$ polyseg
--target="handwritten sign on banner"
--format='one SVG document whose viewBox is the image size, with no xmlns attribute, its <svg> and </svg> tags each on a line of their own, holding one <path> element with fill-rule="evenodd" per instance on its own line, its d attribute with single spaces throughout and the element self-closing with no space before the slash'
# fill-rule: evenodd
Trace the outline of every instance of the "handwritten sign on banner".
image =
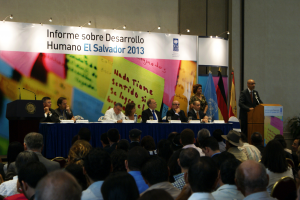
<svg viewBox="0 0 300 200">
<path fill-rule="evenodd" d="M 119 57 L 114 57 L 112 72 L 110 83 L 109 90 L 105 99 L 103 108 L 101 113 L 105 113 L 106 110 L 114 106 L 115 103 L 119 102 L 125 107 L 127 103 L 132 102 L 136 104 L 137 113 L 140 119 L 141 111 L 148 108 L 146 103 L 149 98 L 155 99 L 157 103 L 157 108 L 161 108 L 161 99 L 163 98 L 165 81 L 163 78 L 133 63 L 123 58 Z"/>
</svg>

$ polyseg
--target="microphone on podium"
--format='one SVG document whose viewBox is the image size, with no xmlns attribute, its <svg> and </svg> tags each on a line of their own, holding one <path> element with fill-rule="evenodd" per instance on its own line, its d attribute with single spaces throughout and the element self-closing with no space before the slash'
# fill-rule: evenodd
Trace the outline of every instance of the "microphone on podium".
<svg viewBox="0 0 300 200">
<path fill-rule="evenodd" d="M 29 90 L 25 88 L 23 88 L 23 89 L 33 93 L 35 96 L 35 101 L 36 99 L 36 93 L 34 93 L 34 92 Z"/>
</svg>

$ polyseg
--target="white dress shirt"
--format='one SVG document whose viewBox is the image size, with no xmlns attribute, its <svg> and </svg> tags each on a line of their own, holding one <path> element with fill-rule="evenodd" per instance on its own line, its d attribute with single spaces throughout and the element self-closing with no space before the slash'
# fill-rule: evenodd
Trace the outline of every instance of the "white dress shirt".
<svg viewBox="0 0 300 200">
<path fill-rule="evenodd" d="M 182 147 L 182 149 L 193 148 L 194 148 L 199 152 L 200 156 L 200 157 L 205 156 L 204 152 L 202 150 L 202 148 L 201 150 L 198 146 L 197 148 L 194 144 L 188 144 L 190 145 L 186 145 Z"/>
<path fill-rule="evenodd" d="M 244 195 L 239 191 L 237 189 L 236 185 L 233 185 L 225 184 L 220 187 L 214 192 L 212 193 L 213 197 L 217 200 L 240 200 L 244 199 Z"/>
<path fill-rule="evenodd" d="M 215 200 L 215 199 L 211 193 L 197 192 L 195 193 L 194 193 L 187 199 L 190 200 Z"/>
<path fill-rule="evenodd" d="M 116 121 L 121 120 L 125 120 L 125 114 L 124 116 L 123 112 L 120 112 L 117 116 L 115 112 L 114 113 L 114 108 L 112 108 L 108 110 L 105 112 L 105 120 L 118 120 Z"/>
<path fill-rule="evenodd" d="M 156 117 L 156 120 L 158 120 L 158 118 L 154 109 L 154 113 Z M 149 109 L 153 115 L 153 111 L 150 107 Z M 154 118 L 153 119 L 154 121 Z"/>
<path fill-rule="evenodd" d="M 18 176 L 14 176 L 13 179 L 2 183 L 0 186 L 0 195 L 5 196 L 3 197 L 11 196 L 17 194 L 18 194 L 17 187 Z"/>
</svg>

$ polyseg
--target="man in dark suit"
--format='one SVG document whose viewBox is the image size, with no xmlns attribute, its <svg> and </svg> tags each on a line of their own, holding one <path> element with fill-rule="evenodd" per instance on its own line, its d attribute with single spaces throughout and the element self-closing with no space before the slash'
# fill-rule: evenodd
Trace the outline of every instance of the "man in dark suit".
<svg viewBox="0 0 300 200">
<path fill-rule="evenodd" d="M 153 120 L 158 120 L 158 122 L 162 122 L 161 113 L 159 111 L 155 110 L 157 106 L 157 104 L 155 100 L 153 99 L 149 99 L 147 102 L 147 104 L 149 108 L 143 111 L 142 112 L 142 122 L 145 123 L 146 123 L 147 119 L 148 121 L 151 115 L 153 118 Z"/>
<path fill-rule="evenodd" d="M 67 105 L 67 101 L 65 97 L 61 97 L 57 100 L 57 104 L 58 108 L 55 111 L 59 117 L 60 118 L 64 120 L 75 120 L 75 117 L 74 119 L 73 114 L 68 104 Z"/>
<path fill-rule="evenodd" d="M 44 117 L 39 121 L 42 122 L 59 122 L 59 117 L 57 113 L 52 109 L 51 110 L 52 101 L 51 103 L 51 98 L 49 97 L 44 97 L 42 98 L 44 109 Z"/>
<path fill-rule="evenodd" d="M 129 131 L 129 138 L 131 141 L 129 150 L 136 146 L 140 146 L 141 135 L 142 131 L 138 129 L 133 129 Z"/>
<path fill-rule="evenodd" d="M 181 120 L 183 122 L 187 122 L 188 119 L 187 118 L 183 110 L 180 110 L 180 106 L 179 101 L 176 101 L 176 100 L 172 102 L 172 106 L 171 110 L 167 111 L 167 115 L 166 113 L 167 119 L 169 115 L 170 117 L 171 115 L 171 120 Z M 166 120 L 168 121 L 168 119 Z"/>
<path fill-rule="evenodd" d="M 242 91 L 240 95 L 239 101 L 240 113 L 239 117 L 241 121 L 241 130 L 246 136 L 247 134 L 247 112 L 251 111 L 252 110 L 258 105 L 263 103 L 260 98 L 258 93 L 255 89 L 254 91 L 255 85 L 255 81 L 251 79 L 250 78 L 247 82 L 247 86 L 248 88 Z"/>
<path fill-rule="evenodd" d="M 188 117 L 190 117 L 191 115 L 193 121 L 194 120 L 198 120 L 202 119 L 204 123 L 205 121 L 206 123 L 208 122 L 208 118 L 200 109 L 200 102 L 198 101 L 194 101 L 193 103 L 193 107 L 188 113 Z"/>
</svg>

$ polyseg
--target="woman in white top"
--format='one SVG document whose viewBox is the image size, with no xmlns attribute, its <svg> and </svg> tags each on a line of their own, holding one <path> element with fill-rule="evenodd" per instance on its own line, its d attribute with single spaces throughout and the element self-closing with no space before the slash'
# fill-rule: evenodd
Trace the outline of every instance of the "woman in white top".
<svg viewBox="0 0 300 200">
<path fill-rule="evenodd" d="M 275 183 L 283 177 L 287 176 L 293 178 L 293 173 L 292 168 L 289 167 L 287 162 L 286 159 L 284 150 L 282 146 L 279 142 L 275 140 L 271 140 L 267 145 L 265 149 L 264 150 L 263 155 L 261 161 L 261 163 L 265 165 L 267 172 L 269 176 L 269 183 L 267 187 L 267 190 L 270 194 Z"/>
</svg>

